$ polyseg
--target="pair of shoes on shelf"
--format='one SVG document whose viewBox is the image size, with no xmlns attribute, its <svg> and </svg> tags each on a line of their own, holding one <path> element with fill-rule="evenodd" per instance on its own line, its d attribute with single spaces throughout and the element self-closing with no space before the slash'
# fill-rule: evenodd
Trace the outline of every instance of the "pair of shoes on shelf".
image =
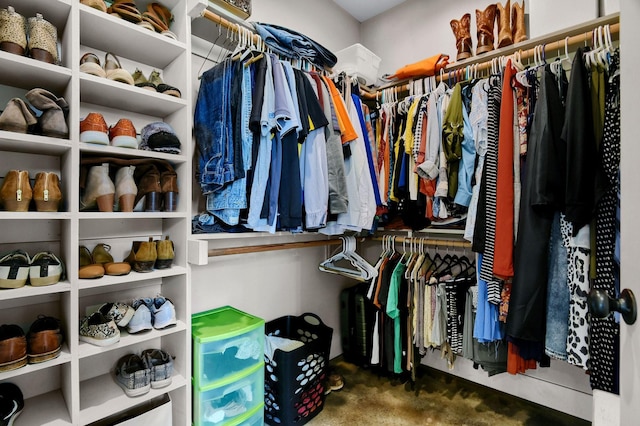
<svg viewBox="0 0 640 426">
<path fill-rule="evenodd" d="M 19 387 L 13 383 L 5 382 L 0 384 L 0 417 L 2 420 L 2 424 L 10 426 L 13 425 L 16 419 L 21 413 L 24 408 L 24 400 L 23 395 Z"/>
<path fill-rule="evenodd" d="M 164 83 L 158 71 L 154 69 L 150 74 L 148 80 L 140 69 L 136 68 L 135 72 L 132 75 L 135 86 L 143 88 L 152 91 L 165 94 L 179 98 L 181 97 L 181 93 L 179 89 L 170 85 Z"/>
<path fill-rule="evenodd" d="M 46 20 L 44 18 L 42 14 L 38 13 L 33 17 L 26 19 L 16 11 L 11 5 L 6 8 L 0 9 L 0 49 L 12 53 L 23 56 L 26 54 L 32 58 L 41 61 L 53 64 L 59 64 L 57 31 L 56 27 Z"/>
<path fill-rule="evenodd" d="M 13 370 L 24 366 L 28 363 L 33 364 L 44 362 L 58 357 L 61 351 L 63 339 L 60 327 L 60 322 L 57 318 L 41 315 L 31 324 L 27 337 L 21 327 L 15 324 L 3 324 L 0 328 L 0 372 Z"/>
<path fill-rule="evenodd" d="M 127 326 L 127 331 L 132 334 L 154 329 L 163 329 L 177 324 L 175 307 L 172 301 L 160 295 L 153 298 L 149 297 L 136 299 L 131 303 L 135 312 L 133 317 Z"/>
<path fill-rule="evenodd" d="M 80 71 L 89 74 L 115 81 L 131 85 L 133 86 L 134 82 L 132 75 L 127 71 L 122 68 L 119 58 L 112 52 L 105 53 L 104 66 L 101 63 L 96 53 L 88 52 L 83 55 L 80 60 Z"/>
<path fill-rule="evenodd" d="M 81 205 L 81 210 L 88 210 L 97 207 L 100 212 L 114 212 L 114 201 L 116 209 L 122 212 L 132 212 L 136 203 L 135 202 L 136 197 L 139 192 L 134 179 L 135 166 L 128 166 L 119 168 L 115 177 L 115 184 L 111 179 L 109 173 L 109 163 L 103 163 L 102 165 L 90 167 L 88 175 L 86 187 L 80 201 Z"/>
<path fill-rule="evenodd" d="M 79 247 L 79 270 L 78 275 L 80 279 L 95 279 L 100 278 L 106 275 L 120 276 L 129 274 L 131 267 L 128 262 L 115 262 L 110 252 L 111 247 L 103 243 L 98 243 L 91 252 L 83 245 Z"/>
<path fill-rule="evenodd" d="M 10 170 L 4 178 L 0 191 L 0 199 L 6 211 L 24 212 L 29 211 L 31 199 L 35 200 L 36 210 L 40 212 L 57 212 L 62 198 L 62 193 L 60 187 L 60 181 L 57 173 L 47 172 L 37 172 L 34 185 L 32 189 L 29 176 L 29 172 L 24 170 Z"/>
<path fill-rule="evenodd" d="M 124 261 L 129 263 L 135 272 L 150 272 L 156 269 L 167 269 L 171 267 L 174 257 L 174 245 L 167 235 L 164 240 L 154 240 L 150 236 L 148 241 L 133 241 L 131 252 Z"/>
<path fill-rule="evenodd" d="M 177 210 L 177 197 L 178 193 L 177 174 L 173 169 L 160 172 L 154 163 L 137 166 L 134 177 L 138 185 L 138 192 L 135 198 L 134 204 L 137 205 L 144 197 L 144 210 L 147 212 L 156 212 L 163 211 L 172 212 Z"/>
<path fill-rule="evenodd" d="M 13 98 L 9 100 L 5 108 L 0 116 L 0 130 L 10 131 L 20 133 L 29 133 L 65 139 L 69 137 L 68 127 L 66 122 L 69 111 L 69 106 L 65 99 L 54 94 L 42 88 L 35 88 L 26 93 L 25 97 L 30 102 L 31 106 L 24 101 L 20 98 Z M 36 108 L 37 112 L 30 107 Z"/>
<path fill-rule="evenodd" d="M 146 12 L 141 13 L 137 8 L 134 0 L 114 0 L 111 5 L 106 11 L 113 16 L 117 16 L 125 20 L 147 29 L 177 40 L 177 36 L 169 29 L 170 25 L 173 20 L 173 16 L 170 10 L 163 5 L 157 2 L 148 3 Z"/>
<path fill-rule="evenodd" d="M 80 3 L 105 13 L 107 12 L 107 6 L 104 0 L 80 0 Z"/>
<path fill-rule="evenodd" d="M 128 396 L 133 397 L 143 395 L 149 392 L 151 388 L 163 388 L 171 384 L 171 378 L 173 371 L 173 357 L 166 351 L 159 349 L 148 349 L 143 351 L 140 355 L 134 354 L 129 354 L 124 356 L 119 359 L 116 365 L 115 376 L 116 383 L 121 387 Z"/>
<path fill-rule="evenodd" d="M 94 112 L 90 112 L 80 123 L 80 142 L 104 145 L 111 145 L 115 147 L 138 149 L 137 131 L 133 123 L 130 119 L 122 118 L 114 125 L 108 126 L 102 114 Z"/>
<path fill-rule="evenodd" d="M 22 287 L 27 284 L 27 279 L 31 286 L 45 286 L 52 285 L 65 278 L 65 269 L 64 264 L 54 253 L 47 251 L 39 252 L 31 258 L 28 253 L 22 250 L 16 250 L 0 256 L 0 288 L 9 289 L 13 289 Z"/>
<path fill-rule="evenodd" d="M 494 25 L 497 20 L 498 35 L 497 48 L 505 47 L 515 43 L 519 43 L 527 39 L 524 9 L 524 0 L 519 4 L 515 2 L 512 6 L 508 0 L 504 6 L 500 3 L 488 5 L 484 10 L 476 10 L 477 38 L 477 45 L 476 54 L 481 54 L 494 50 Z M 457 60 L 462 60 L 473 56 L 470 23 L 471 16 L 468 12 L 459 20 L 451 20 L 450 24 L 456 39 L 457 55 Z"/>
</svg>

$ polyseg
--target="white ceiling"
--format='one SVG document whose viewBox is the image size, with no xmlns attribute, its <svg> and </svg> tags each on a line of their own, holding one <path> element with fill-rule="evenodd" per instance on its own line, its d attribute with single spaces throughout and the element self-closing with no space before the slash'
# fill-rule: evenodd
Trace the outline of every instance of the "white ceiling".
<svg viewBox="0 0 640 426">
<path fill-rule="evenodd" d="M 389 9 L 406 1 L 407 0 L 332 0 L 335 2 L 360 22 L 363 22 Z"/>
</svg>

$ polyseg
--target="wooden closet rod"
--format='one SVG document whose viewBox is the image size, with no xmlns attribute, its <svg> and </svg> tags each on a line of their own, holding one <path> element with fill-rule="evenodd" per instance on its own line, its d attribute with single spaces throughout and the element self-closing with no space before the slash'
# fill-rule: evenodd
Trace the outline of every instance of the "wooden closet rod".
<svg viewBox="0 0 640 426">
<path fill-rule="evenodd" d="M 331 239 L 327 240 L 322 240 L 298 242 L 286 243 L 279 243 L 259 245 L 227 248 L 213 249 L 208 250 L 208 257 L 224 256 L 229 255 L 254 253 L 259 252 L 283 250 L 302 248 L 314 247 L 332 245 L 338 245 L 342 244 L 342 240 L 338 239 Z"/>
<path fill-rule="evenodd" d="M 435 247 L 450 248 L 463 248 L 467 249 L 472 247 L 471 243 L 467 241 L 450 240 L 442 239 L 433 239 L 425 237 L 393 237 L 393 241 L 396 243 L 416 243 L 420 244 L 422 239 L 422 244 L 429 246 Z M 378 241 L 384 241 L 386 237 L 375 237 L 371 240 Z"/>
<path fill-rule="evenodd" d="M 213 22 L 230 31 L 238 33 L 238 24 L 234 23 L 215 13 L 206 9 L 202 11 L 201 16 Z M 260 39 L 259 35 L 255 33 L 255 30 L 251 27 L 246 25 L 242 25 L 242 27 L 248 30 L 252 33 L 252 41 L 257 44 Z"/>
<path fill-rule="evenodd" d="M 611 16 L 603 17 L 584 25 L 575 27 L 565 31 L 523 42 L 521 45 L 532 47 L 524 49 L 511 46 L 489 52 L 484 55 L 473 57 L 467 60 L 450 64 L 443 70 L 442 78 L 436 74 L 436 81 L 447 80 L 451 74 L 452 78 L 454 71 L 462 71 L 468 66 L 477 66 L 478 72 L 491 68 L 492 59 L 511 55 L 516 52 L 520 52 L 522 60 L 533 57 L 536 46 L 544 46 L 545 55 L 558 53 L 564 55 L 565 38 L 569 47 L 584 43 L 591 43 L 593 33 L 597 28 L 608 24 L 612 35 L 620 33 L 619 13 Z M 384 89 L 393 88 L 395 93 L 408 92 L 411 84 L 410 82 L 402 81 L 381 86 L 372 91 L 365 88 L 361 92 L 362 97 L 369 100 L 376 99 L 376 95 L 380 95 Z M 583 30 L 588 24 L 591 29 Z M 419 77 L 414 80 L 421 80 Z"/>
</svg>

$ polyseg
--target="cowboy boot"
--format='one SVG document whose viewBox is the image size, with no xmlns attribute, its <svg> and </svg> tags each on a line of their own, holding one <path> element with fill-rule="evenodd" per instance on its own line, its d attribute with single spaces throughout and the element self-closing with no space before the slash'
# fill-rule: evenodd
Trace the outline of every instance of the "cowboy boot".
<svg viewBox="0 0 640 426">
<path fill-rule="evenodd" d="M 511 29 L 511 9 L 510 0 L 507 0 L 505 7 L 500 3 L 496 4 L 497 12 L 498 38 L 498 48 L 506 47 L 507 46 L 513 44 Z"/>
<path fill-rule="evenodd" d="M 24 55 L 27 46 L 26 25 L 26 21 L 23 16 L 15 12 L 15 10 L 12 6 L 8 6 L 7 9 L 0 9 L 0 50 L 20 55 Z"/>
<path fill-rule="evenodd" d="M 66 116 L 69 108 L 65 99 L 56 96 L 52 93 L 40 88 L 36 88 L 29 91 L 25 96 L 30 103 L 37 109 L 42 111 L 42 115 L 38 119 L 40 130 L 43 135 L 58 138 L 68 138 L 69 133 L 66 121 Z"/>
<path fill-rule="evenodd" d="M 483 11 L 476 9 L 477 37 L 477 45 L 476 54 L 486 53 L 494 49 L 494 26 L 496 11 L 496 4 L 491 4 Z"/>
<path fill-rule="evenodd" d="M 58 64 L 57 38 L 57 29 L 51 23 L 44 19 L 42 14 L 37 13 L 36 16 L 28 19 L 28 40 L 29 55 L 34 59 L 53 64 Z"/>
<path fill-rule="evenodd" d="M 33 190 L 33 198 L 35 202 L 37 211 L 42 212 L 57 212 L 62 197 L 62 193 L 59 186 L 59 178 L 57 174 L 48 172 L 40 172 L 37 173 Z"/>
<path fill-rule="evenodd" d="M 513 3 L 511 12 L 512 38 L 514 43 L 519 43 L 527 39 L 526 27 L 525 22 L 525 0 L 522 0 L 522 4 Z"/>
<path fill-rule="evenodd" d="M 0 199 L 3 203 L 6 211 L 21 212 L 25 212 L 29 210 L 29 205 L 32 198 L 32 189 L 30 183 L 28 171 L 10 170 L 5 177 L 1 188 L 0 189 Z"/>
<path fill-rule="evenodd" d="M 20 133 L 27 133 L 30 126 L 37 124 L 37 118 L 29 106 L 20 98 L 12 98 L 9 102 L 0 116 L 0 130 L 10 131 Z"/>
<path fill-rule="evenodd" d="M 115 188 L 116 200 L 119 207 L 119 211 L 124 212 L 133 212 L 135 198 L 138 190 L 134 180 L 134 176 L 135 166 L 120 167 L 116 173 L 115 182 Z"/>
<path fill-rule="evenodd" d="M 473 55 L 470 31 L 470 14 L 466 13 L 459 21 L 454 19 L 450 21 L 450 24 L 456 39 L 457 55 L 456 59 L 457 61 L 471 57 Z"/>
<path fill-rule="evenodd" d="M 112 212 L 115 192 L 115 187 L 109 176 L 109 164 L 105 163 L 99 166 L 94 166 L 90 168 L 87 179 L 84 195 L 81 199 L 81 209 L 85 210 L 93 207 L 97 205 L 100 212 Z"/>
<path fill-rule="evenodd" d="M 164 210 L 168 212 L 176 211 L 177 207 L 178 200 L 178 196 L 177 173 L 173 170 L 168 170 L 161 173 L 161 189 L 163 194 Z"/>
</svg>

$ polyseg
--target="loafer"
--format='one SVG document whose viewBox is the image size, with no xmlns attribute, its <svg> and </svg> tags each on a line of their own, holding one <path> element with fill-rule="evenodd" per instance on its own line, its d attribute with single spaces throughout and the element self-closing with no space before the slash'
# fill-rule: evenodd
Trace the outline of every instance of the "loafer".
<svg viewBox="0 0 640 426">
<path fill-rule="evenodd" d="M 30 265 L 30 259 L 28 254 L 22 250 L 16 250 L 6 254 L 0 258 L 0 288 L 10 289 L 23 287 L 26 283 L 29 275 Z"/>
<path fill-rule="evenodd" d="M 31 286 L 45 286 L 55 284 L 64 278 L 64 264 L 54 253 L 47 251 L 36 253 L 31 260 L 29 271 L 29 281 Z"/>
<path fill-rule="evenodd" d="M 0 372 L 3 372 L 13 370 L 22 367 L 27 364 L 27 341 L 24 332 L 20 326 L 13 324 L 4 324 L 0 326 Z"/>
<path fill-rule="evenodd" d="M 170 354 L 160 349 L 149 349 L 142 352 L 141 357 L 146 363 L 150 370 L 150 380 L 151 388 L 162 388 L 171 385 L 171 377 L 173 370 L 173 360 Z"/>
<path fill-rule="evenodd" d="M 12 426 L 17 418 L 21 413 L 24 407 L 24 400 L 23 395 L 19 387 L 12 383 L 8 383 L 0 383 L 0 426 Z"/>
<path fill-rule="evenodd" d="M 106 317 L 111 316 L 118 327 L 126 327 L 134 316 L 135 310 L 130 306 L 124 303 L 116 302 L 110 302 L 102 305 L 98 310 L 101 313 Z"/>
<path fill-rule="evenodd" d="M 80 340 L 100 347 L 108 346 L 117 343 L 120 339 L 120 332 L 112 317 L 108 316 L 104 316 L 101 312 L 95 312 L 89 316 L 84 318 L 81 323 L 79 335 Z"/>
<path fill-rule="evenodd" d="M 130 354 L 124 356 L 118 360 L 116 367 L 115 378 L 116 382 L 124 391 L 128 396 L 133 397 L 143 395 L 149 392 L 151 388 L 151 372 L 145 360 L 136 354 Z"/>
<path fill-rule="evenodd" d="M 57 318 L 40 315 L 36 321 L 31 326 L 28 335 L 28 364 L 39 363 L 53 359 L 60 355 L 63 339 L 60 328 L 60 322 Z"/>
</svg>

